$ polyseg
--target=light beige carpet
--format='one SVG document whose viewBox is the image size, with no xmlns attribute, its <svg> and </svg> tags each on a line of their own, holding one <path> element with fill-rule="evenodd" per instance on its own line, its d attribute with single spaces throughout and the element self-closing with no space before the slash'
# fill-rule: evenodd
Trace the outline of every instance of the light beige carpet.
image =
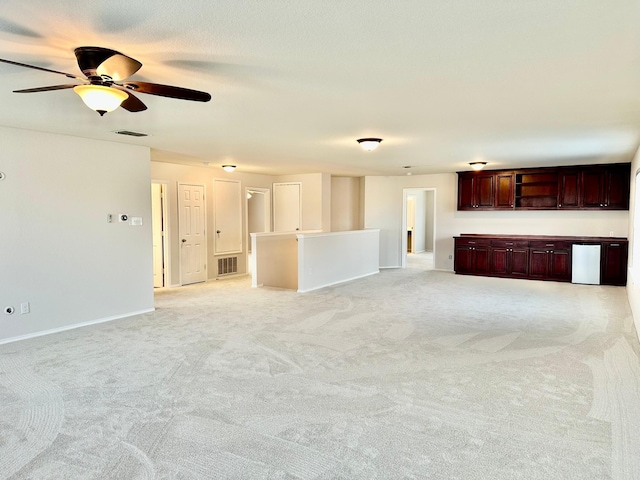
<svg viewBox="0 0 640 480">
<path fill-rule="evenodd" d="M 0 479 L 340 479 L 608 479 L 625 480 L 640 479 L 640 379 L 639 348 L 623 288 L 457 276 L 448 273 L 407 269 L 382 271 L 379 275 L 307 294 L 271 289 L 251 289 L 249 278 L 232 279 L 159 292 L 154 313 L 21 342 L 0 346 Z"/>
</svg>

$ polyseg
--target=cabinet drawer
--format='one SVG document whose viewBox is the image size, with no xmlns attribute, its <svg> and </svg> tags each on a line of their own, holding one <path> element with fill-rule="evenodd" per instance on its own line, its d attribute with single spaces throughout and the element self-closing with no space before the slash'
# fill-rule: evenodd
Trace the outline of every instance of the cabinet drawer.
<svg viewBox="0 0 640 480">
<path fill-rule="evenodd" d="M 526 240 L 491 240 L 491 246 L 495 247 L 512 248 L 526 248 L 529 246 L 529 242 Z"/>
<path fill-rule="evenodd" d="M 455 241 L 455 246 L 490 246 L 490 240 L 488 239 L 460 238 L 457 238 Z"/>
<path fill-rule="evenodd" d="M 535 240 L 529 242 L 529 246 L 534 249 L 553 250 L 571 250 L 572 242 L 560 241 L 545 241 Z"/>
</svg>

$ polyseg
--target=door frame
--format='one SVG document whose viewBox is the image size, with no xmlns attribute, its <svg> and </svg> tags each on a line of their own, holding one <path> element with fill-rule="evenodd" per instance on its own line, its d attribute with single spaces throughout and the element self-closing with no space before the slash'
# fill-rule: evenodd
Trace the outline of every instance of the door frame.
<svg viewBox="0 0 640 480">
<path fill-rule="evenodd" d="M 408 195 L 416 193 L 420 191 L 424 192 L 431 191 L 433 192 L 433 218 L 432 222 L 433 232 L 433 245 L 434 269 L 435 271 L 436 248 L 437 231 L 436 233 L 437 223 L 436 219 L 437 211 L 437 189 L 434 187 L 408 187 L 403 189 L 403 204 L 402 219 L 401 242 L 400 249 L 401 247 L 401 268 L 406 268 L 407 260 L 407 205 Z"/>
<path fill-rule="evenodd" d="M 262 187 L 245 187 L 244 196 L 244 226 L 243 245 L 245 241 L 250 242 L 248 220 L 249 212 L 249 208 L 248 204 L 249 200 L 247 196 L 250 191 L 255 192 L 259 192 L 264 195 L 265 223 L 265 232 L 273 232 L 272 215 L 271 189 Z M 246 245 L 245 252 L 245 264 L 247 267 L 247 271 L 249 268 L 249 263 L 248 259 L 249 255 L 250 245 Z"/>
<path fill-rule="evenodd" d="M 170 218 L 168 214 L 168 203 L 167 199 L 168 195 L 168 186 L 169 182 L 165 180 L 152 179 L 150 183 L 161 185 L 161 193 L 162 209 L 161 213 L 163 226 L 163 264 L 164 269 L 163 282 L 163 287 L 159 288 L 168 288 L 171 284 L 171 264 L 170 260 L 171 242 Z"/>
<path fill-rule="evenodd" d="M 203 221 L 205 239 L 204 244 L 204 262 L 205 278 L 204 282 L 208 281 L 208 254 L 209 232 L 208 226 L 206 186 L 205 184 L 190 182 L 181 182 L 176 182 L 177 204 L 178 236 L 178 261 L 180 286 L 184 285 L 182 277 L 182 260 L 180 236 L 180 206 L 181 202 L 180 197 L 180 186 L 185 185 L 196 186 L 200 186 L 203 188 L 204 222 Z"/>
</svg>

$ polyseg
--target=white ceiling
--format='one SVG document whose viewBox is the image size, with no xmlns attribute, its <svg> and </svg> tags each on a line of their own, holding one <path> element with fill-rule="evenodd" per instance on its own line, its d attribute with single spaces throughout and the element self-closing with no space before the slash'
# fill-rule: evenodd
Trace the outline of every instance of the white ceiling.
<svg viewBox="0 0 640 480">
<path fill-rule="evenodd" d="M 325 172 L 337 175 L 401 175 L 410 164 L 414 174 L 448 172 L 468 169 L 468 162 L 482 158 L 493 168 L 629 161 L 640 141 L 640 3 L 636 0 L 197 0 L 111 1 L 93 0 L 4 0 L 0 12 L 0 58 L 78 74 L 73 48 L 91 44 L 114 49 L 143 62 L 143 68 L 131 78 L 207 91 L 213 96 L 210 103 L 190 102 L 140 94 L 149 110 L 133 114 L 120 109 L 101 118 L 84 105 L 72 90 L 15 95 L 11 90 L 67 83 L 63 76 L 0 63 L 0 125 L 150 146 L 153 160 L 217 165 L 236 163 L 239 171 L 272 174 Z M 379 150 L 367 153 L 359 148 L 355 139 L 370 136 L 384 138 Z M 124 129 L 151 134 L 141 140 L 118 136 L 111 132 Z"/>
</svg>

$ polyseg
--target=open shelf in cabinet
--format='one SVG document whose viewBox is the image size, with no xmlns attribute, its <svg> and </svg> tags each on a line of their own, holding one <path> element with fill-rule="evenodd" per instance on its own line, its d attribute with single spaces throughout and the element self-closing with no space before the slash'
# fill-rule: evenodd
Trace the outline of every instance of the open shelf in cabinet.
<svg viewBox="0 0 640 480">
<path fill-rule="evenodd" d="M 556 207 L 558 200 L 558 175 L 557 171 L 547 171 L 543 172 L 516 173 L 515 191 L 515 204 L 516 208 L 546 209 Z"/>
</svg>

